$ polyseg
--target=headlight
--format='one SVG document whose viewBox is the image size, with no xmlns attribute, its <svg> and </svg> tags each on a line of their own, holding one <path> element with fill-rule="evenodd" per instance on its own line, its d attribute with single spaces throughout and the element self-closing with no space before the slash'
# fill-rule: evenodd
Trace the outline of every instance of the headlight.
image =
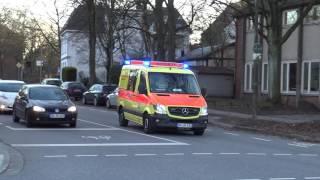
<svg viewBox="0 0 320 180">
<path fill-rule="evenodd" d="M 68 108 L 68 112 L 76 112 L 77 111 L 76 106 L 72 106 Z"/>
<path fill-rule="evenodd" d="M 36 112 L 45 112 L 46 110 L 44 108 L 37 106 L 33 106 L 33 111 Z"/>
<path fill-rule="evenodd" d="M 5 109 L 7 107 L 4 105 L 0 105 L 0 109 Z"/>
<path fill-rule="evenodd" d="M 208 114 L 207 107 L 202 107 L 200 111 L 200 115 L 203 116 L 209 115 Z"/>
<path fill-rule="evenodd" d="M 158 104 L 154 106 L 155 108 L 156 113 L 161 114 L 166 114 L 166 107 L 164 105 Z"/>
</svg>

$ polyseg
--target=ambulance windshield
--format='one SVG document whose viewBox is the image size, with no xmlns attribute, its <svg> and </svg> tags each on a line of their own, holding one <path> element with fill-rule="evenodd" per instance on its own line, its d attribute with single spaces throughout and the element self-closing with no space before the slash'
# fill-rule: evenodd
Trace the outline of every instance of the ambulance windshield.
<svg viewBox="0 0 320 180">
<path fill-rule="evenodd" d="M 195 94 L 199 95 L 200 94 L 200 90 L 198 86 L 197 82 L 193 74 L 185 74 L 169 73 L 149 72 L 149 77 L 150 91 L 153 93 L 165 93 L 186 94 Z"/>
</svg>

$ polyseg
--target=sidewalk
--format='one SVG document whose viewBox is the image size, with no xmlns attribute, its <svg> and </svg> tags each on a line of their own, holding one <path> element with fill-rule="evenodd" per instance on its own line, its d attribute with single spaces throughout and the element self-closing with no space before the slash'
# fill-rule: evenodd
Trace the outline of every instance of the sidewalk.
<svg viewBox="0 0 320 180">
<path fill-rule="evenodd" d="M 10 160 L 10 156 L 9 154 L 7 145 L 3 144 L 0 140 L 0 174 L 1 174 L 8 168 Z"/>
<path fill-rule="evenodd" d="M 319 121 L 320 123 L 320 114 L 294 114 L 292 115 L 257 115 L 256 118 L 258 120 L 272 121 L 276 122 L 287 123 L 303 123 Z M 231 117 L 239 118 L 244 119 L 252 119 L 252 115 L 250 114 L 241 113 L 235 112 L 218 110 L 212 109 L 208 109 L 209 116 L 210 115 L 215 115 Z"/>
<path fill-rule="evenodd" d="M 286 137 L 304 141 L 313 142 L 320 142 L 320 114 L 303 114 L 281 115 L 257 115 L 255 120 L 252 119 L 252 115 L 248 114 L 230 111 L 226 111 L 213 109 L 208 109 L 209 117 L 209 123 L 219 127 L 230 129 L 236 129 L 257 132 L 264 134 L 274 135 Z"/>
</svg>

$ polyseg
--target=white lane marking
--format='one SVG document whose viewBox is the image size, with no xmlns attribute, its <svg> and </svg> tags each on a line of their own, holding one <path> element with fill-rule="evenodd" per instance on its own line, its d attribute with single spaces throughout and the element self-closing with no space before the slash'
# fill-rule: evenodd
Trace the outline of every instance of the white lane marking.
<svg viewBox="0 0 320 180">
<path fill-rule="evenodd" d="M 256 137 L 252 137 L 252 139 L 263 141 L 268 142 L 272 141 L 272 140 L 260 138 Z"/>
<path fill-rule="evenodd" d="M 116 128 L 16 128 L 9 126 L 7 126 L 5 127 L 11 130 L 18 131 L 104 131 L 115 130 L 119 130 Z"/>
<path fill-rule="evenodd" d="M 298 154 L 298 156 L 304 156 L 315 157 L 320 155 L 317 154 Z"/>
<path fill-rule="evenodd" d="M 305 148 L 308 148 L 316 145 L 317 144 L 306 143 L 298 142 L 294 142 L 292 143 L 288 143 L 289 146 L 293 146 Z"/>
<path fill-rule="evenodd" d="M 262 180 L 260 179 L 235 179 L 238 180 Z"/>
<path fill-rule="evenodd" d="M 130 146 L 176 146 L 185 145 L 184 143 L 178 144 L 180 143 L 89 143 L 87 144 L 11 144 L 11 146 L 16 147 L 110 147 L 115 146 L 113 147 Z"/>
<path fill-rule="evenodd" d="M 120 128 L 116 128 L 116 129 L 127 132 L 140 135 L 153 138 L 161 140 L 167 141 L 181 145 L 188 145 L 190 144 L 180 142 L 178 141 L 173 140 L 169 139 L 156 136 L 146 134 L 137 132 L 124 129 Z M 81 119 L 77 119 L 80 121 L 89 123 L 102 126 L 111 128 L 115 128 L 115 127 L 102 124 L 89 121 Z"/>
<path fill-rule="evenodd" d="M 78 154 L 80 155 L 73 155 L 76 157 L 97 157 L 99 155 L 84 155 Z"/>
<path fill-rule="evenodd" d="M 266 153 L 247 153 L 247 155 L 251 155 L 262 156 L 266 156 Z"/>
<path fill-rule="evenodd" d="M 226 134 L 234 136 L 239 136 L 239 134 L 227 132 L 224 132 L 224 134 Z"/>
<path fill-rule="evenodd" d="M 170 156 L 183 156 L 185 154 L 183 153 L 168 153 L 163 155 Z"/>
<path fill-rule="evenodd" d="M 3 123 L 0 123 L 1 126 Z"/>
<path fill-rule="evenodd" d="M 219 153 L 219 155 L 240 155 L 240 153 Z"/>
<path fill-rule="evenodd" d="M 270 178 L 270 180 L 295 180 L 297 178 Z"/>
<path fill-rule="evenodd" d="M 108 157 L 125 157 L 129 155 L 126 154 L 108 154 L 104 156 Z"/>
<path fill-rule="evenodd" d="M 158 154 L 135 154 L 135 156 L 156 156 Z"/>
<path fill-rule="evenodd" d="M 192 153 L 192 155 L 212 155 L 214 153 Z"/>
<path fill-rule="evenodd" d="M 105 127 L 110 128 L 114 128 L 118 130 L 120 130 L 120 128 L 115 128 L 117 127 L 110 126 L 103 124 L 98 123 L 86 120 L 78 118 L 78 121 L 81 121 L 87 123 L 96 125 Z"/>
<path fill-rule="evenodd" d="M 68 156 L 66 155 L 46 155 L 42 157 L 49 158 L 65 158 Z"/>
<path fill-rule="evenodd" d="M 292 156 L 292 154 L 280 153 L 276 153 L 272 155 L 276 156 Z"/>
<path fill-rule="evenodd" d="M 320 177 L 306 177 L 303 179 L 308 180 L 320 180 Z"/>
</svg>

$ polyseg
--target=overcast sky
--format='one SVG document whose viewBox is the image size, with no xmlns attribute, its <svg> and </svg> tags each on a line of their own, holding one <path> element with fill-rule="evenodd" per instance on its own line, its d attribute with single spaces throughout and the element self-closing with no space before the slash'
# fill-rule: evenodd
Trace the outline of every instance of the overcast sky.
<svg viewBox="0 0 320 180">
<path fill-rule="evenodd" d="M 51 14 L 53 18 L 54 16 L 54 9 L 53 0 L 0 0 L 0 7 L 6 7 L 20 9 L 26 9 L 30 10 L 34 16 L 43 20 L 44 21 L 48 21 L 48 14 Z M 70 0 L 57 0 L 57 4 L 61 9 L 65 9 L 65 7 L 70 7 L 71 10 L 71 7 Z M 197 39 L 201 38 L 200 37 L 201 31 L 193 31 L 193 35 L 191 37 L 194 43 Z M 176 7 L 179 8 L 181 4 L 188 1 L 193 1 L 191 0 L 176 0 Z M 190 15 L 190 8 L 183 8 L 181 13 L 184 15 L 188 16 L 189 13 Z M 210 23 L 208 22 L 203 22 L 205 20 L 197 20 L 202 22 L 196 22 L 202 26 L 206 26 Z M 208 13 L 212 13 L 212 9 L 208 8 L 206 10 Z"/>
</svg>

